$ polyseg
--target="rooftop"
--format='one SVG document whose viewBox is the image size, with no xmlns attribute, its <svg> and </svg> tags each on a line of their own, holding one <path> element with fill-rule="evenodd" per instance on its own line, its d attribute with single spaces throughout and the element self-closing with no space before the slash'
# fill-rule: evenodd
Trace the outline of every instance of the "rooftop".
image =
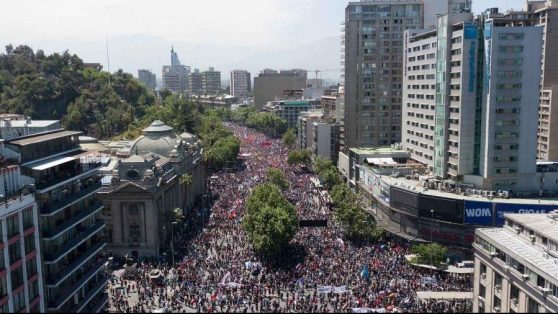
<svg viewBox="0 0 558 314">
<path fill-rule="evenodd" d="M 41 135 L 41 134 L 34 135 L 24 138 L 13 141 L 9 141 L 9 144 L 20 146 L 24 146 L 38 143 L 51 140 L 70 136 L 83 134 L 81 131 L 59 131 Z"/>
<path fill-rule="evenodd" d="M 506 217 L 532 230 L 537 230 L 535 231 L 548 239 L 558 242 L 558 222 L 550 217 L 549 214 L 507 214 Z"/>
<path fill-rule="evenodd" d="M 382 180 L 388 184 L 398 188 L 400 188 L 435 197 L 459 199 L 467 201 L 488 202 L 493 202 L 507 204 L 527 204 L 531 205 L 535 203 L 542 205 L 551 205 L 558 204 L 558 199 L 544 199 L 520 198 L 493 198 L 491 199 L 487 197 L 477 195 L 473 196 L 467 196 L 460 194 L 424 188 L 419 180 L 407 179 L 404 177 L 394 178 L 383 174 Z"/>
<path fill-rule="evenodd" d="M 378 154 L 399 153 L 404 153 L 408 154 L 407 150 L 393 148 L 391 147 L 380 147 L 376 148 L 353 148 L 349 149 L 356 154 L 362 155 L 371 154 Z"/>
<path fill-rule="evenodd" d="M 500 249 L 504 249 L 505 253 L 509 255 L 523 264 L 530 269 L 538 271 L 535 272 L 542 274 L 548 274 L 547 278 L 558 278 L 558 264 L 553 257 L 546 258 L 543 256 L 544 250 L 538 246 L 528 243 L 518 235 L 514 233 L 509 229 L 505 228 L 485 228 L 485 229 L 476 229 L 477 234 Z"/>
<path fill-rule="evenodd" d="M 30 120 L 29 123 L 25 120 L 12 120 L 11 122 L 10 120 L 11 127 L 24 127 L 37 128 L 46 127 L 50 126 L 57 125 L 59 126 L 60 122 L 59 120 Z M 5 121 L 0 121 L 0 125 L 1 127 L 5 127 Z"/>
</svg>

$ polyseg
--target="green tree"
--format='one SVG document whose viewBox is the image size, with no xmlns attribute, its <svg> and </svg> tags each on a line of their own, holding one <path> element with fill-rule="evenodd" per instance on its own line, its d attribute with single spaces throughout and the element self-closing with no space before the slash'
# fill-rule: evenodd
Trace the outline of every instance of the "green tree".
<svg viewBox="0 0 558 314">
<path fill-rule="evenodd" d="M 331 190 L 333 187 L 342 183 L 342 181 L 338 172 L 337 169 L 333 168 L 329 168 L 324 172 L 320 176 L 323 185 L 327 190 Z"/>
<path fill-rule="evenodd" d="M 289 187 L 289 183 L 286 179 L 283 171 L 279 169 L 275 168 L 269 168 L 267 172 L 267 182 L 274 184 L 280 188 L 281 190 L 285 190 Z"/>
<path fill-rule="evenodd" d="M 288 157 L 288 163 L 292 165 L 298 164 L 299 165 L 304 165 L 308 166 L 312 164 L 311 152 L 308 150 L 296 150 L 298 151 L 293 151 L 289 152 Z"/>
<path fill-rule="evenodd" d="M 437 243 L 429 243 L 427 244 L 421 244 L 413 246 L 411 250 L 415 257 L 410 261 L 416 264 L 431 265 L 439 268 L 445 263 L 447 255 L 447 248 Z"/>
<path fill-rule="evenodd" d="M 287 245 L 297 232 L 298 224 L 295 207 L 286 200 L 277 186 L 273 184 L 266 183 L 255 188 L 248 200 L 246 206 L 247 211 L 243 219 L 242 225 L 250 240 L 256 252 L 270 258 L 276 258 L 281 251 L 283 247 Z"/>
<path fill-rule="evenodd" d="M 317 175 L 321 176 L 328 170 L 332 168 L 334 168 L 334 166 L 331 161 L 327 159 L 320 156 L 317 156 L 314 163 L 314 170 Z"/>
<path fill-rule="evenodd" d="M 180 183 L 184 185 L 188 185 L 192 184 L 193 180 L 193 178 L 191 174 L 189 173 L 185 173 L 180 176 Z"/>
<path fill-rule="evenodd" d="M 285 134 L 283 136 L 283 142 L 289 149 L 293 149 L 292 148 L 295 143 L 296 139 L 296 137 L 294 129 L 290 128 L 289 128 Z"/>
</svg>

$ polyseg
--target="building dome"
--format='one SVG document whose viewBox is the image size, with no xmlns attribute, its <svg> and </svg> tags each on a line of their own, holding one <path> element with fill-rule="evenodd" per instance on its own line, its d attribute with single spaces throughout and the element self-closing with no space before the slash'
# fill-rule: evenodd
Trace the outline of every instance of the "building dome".
<svg viewBox="0 0 558 314">
<path fill-rule="evenodd" d="M 150 126 L 143 130 L 144 135 L 134 141 L 129 148 L 129 155 L 145 155 L 151 153 L 155 153 L 162 156 L 169 157 L 173 151 L 180 151 L 183 144 L 181 137 L 176 133 L 172 127 L 168 126 L 161 121 L 158 120 L 153 122 Z"/>
</svg>

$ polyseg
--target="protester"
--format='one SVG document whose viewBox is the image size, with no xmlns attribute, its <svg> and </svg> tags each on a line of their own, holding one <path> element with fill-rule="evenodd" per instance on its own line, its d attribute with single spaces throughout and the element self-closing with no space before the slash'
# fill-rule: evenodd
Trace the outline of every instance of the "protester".
<svg viewBox="0 0 558 314">
<path fill-rule="evenodd" d="M 467 301 L 417 301 L 416 291 L 424 290 L 443 291 L 473 291 L 470 277 L 458 278 L 440 273 L 435 274 L 426 287 L 423 278 L 430 277 L 430 273 L 411 266 L 404 258 L 410 253 L 410 245 L 386 238 L 370 246 L 357 246 L 344 239 L 343 232 L 334 221 L 318 190 L 311 181 L 315 176 L 287 163 L 288 150 L 279 140 L 271 139 L 260 133 L 235 124 L 226 124 L 241 141 L 242 166 L 218 172 L 211 188 L 216 199 L 207 215 L 207 226 L 195 235 L 195 228 L 188 229 L 188 233 L 176 237 L 177 256 L 182 256 L 174 269 L 166 262 L 142 261 L 137 275 L 128 281 L 117 273 L 110 282 L 110 312 L 144 312 L 159 308 L 166 308 L 173 312 L 351 312 L 355 309 L 381 309 L 408 312 L 472 312 L 472 304 Z M 245 201 L 254 187 L 263 182 L 269 167 L 283 169 L 291 187 L 284 194 L 296 207 L 300 220 L 328 220 L 328 228 L 301 228 L 292 241 L 288 252 L 281 257 L 279 265 L 258 259 L 241 227 Z M 153 280 L 153 269 L 160 269 L 162 281 Z M 200 215 L 193 215 L 194 222 L 201 225 Z"/>
</svg>

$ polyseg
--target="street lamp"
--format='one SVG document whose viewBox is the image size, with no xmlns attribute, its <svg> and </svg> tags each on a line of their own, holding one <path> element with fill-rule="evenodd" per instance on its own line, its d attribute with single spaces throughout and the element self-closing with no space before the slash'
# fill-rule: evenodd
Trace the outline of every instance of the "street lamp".
<svg viewBox="0 0 558 314">
<path fill-rule="evenodd" d="M 434 226 L 433 228 L 434 220 L 434 211 L 432 208 L 430 211 L 430 245 L 431 245 L 435 242 L 433 241 L 432 240 L 432 235 L 434 232 Z M 432 246 L 430 249 L 430 266 L 433 267 L 434 267 L 434 263 L 432 261 Z M 434 268 L 430 268 L 430 274 L 431 278 L 434 272 Z"/>
<path fill-rule="evenodd" d="M 175 265 L 174 245 L 174 226 L 178 224 L 177 222 L 172 222 L 171 225 L 171 245 L 172 261 L 173 269 Z"/>
</svg>

